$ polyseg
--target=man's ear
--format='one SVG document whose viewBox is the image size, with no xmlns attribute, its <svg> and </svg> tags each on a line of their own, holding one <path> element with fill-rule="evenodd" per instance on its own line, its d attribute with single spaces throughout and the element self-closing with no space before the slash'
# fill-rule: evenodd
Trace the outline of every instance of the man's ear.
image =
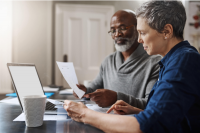
<svg viewBox="0 0 200 133">
<path fill-rule="evenodd" d="M 166 24 L 164 27 L 163 34 L 164 32 L 163 36 L 164 34 L 164 39 L 167 39 L 172 38 L 173 34 L 173 28 L 171 24 Z"/>
</svg>

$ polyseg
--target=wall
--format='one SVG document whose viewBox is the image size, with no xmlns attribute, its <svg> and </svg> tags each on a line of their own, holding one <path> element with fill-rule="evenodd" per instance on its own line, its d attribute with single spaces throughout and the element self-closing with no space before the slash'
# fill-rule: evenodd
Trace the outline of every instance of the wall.
<svg viewBox="0 0 200 133">
<path fill-rule="evenodd" d="M 192 45 L 197 48 L 197 49 L 200 53 L 200 28 L 195 28 L 195 27 L 190 25 L 190 23 L 194 23 L 195 21 L 193 17 L 195 15 L 199 14 L 200 11 L 199 10 L 197 6 L 198 5 L 200 5 L 200 2 L 198 1 L 194 2 L 196 1 L 189 2 L 191 1 L 186 1 L 182 2 L 184 3 L 186 11 L 187 19 L 185 26 L 184 33 L 184 39 L 189 41 L 191 45 Z"/>
<path fill-rule="evenodd" d="M 42 1 L 14 1 L 13 4 L 13 62 L 22 63 L 32 63 L 36 64 L 37 68 L 41 81 L 43 85 L 47 85 L 51 84 L 51 77 L 52 73 L 51 69 L 52 51 L 52 43 L 54 42 L 53 35 L 53 12 L 53 7 L 56 3 L 75 4 L 82 4 L 105 5 L 111 5 L 115 7 L 115 11 L 122 9 L 130 9 L 135 10 L 143 2 L 135 1 L 78 1 L 64 1 L 60 2 Z"/>
<path fill-rule="evenodd" d="M 135 11 L 136 11 L 137 8 L 140 7 L 143 2 L 146 2 L 144 0 L 142 1 L 124 1 L 126 2 L 122 1 L 116 1 L 114 5 L 115 7 L 115 11 L 117 11 L 123 9 L 129 9 Z"/>
<path fill-rule="evenodd" d="M 10 1 L 0 1 L 0 38 L 0 93 L 11 93 L 12 91 L 11 82 L 11 78 L 7 67 L 7 63 L 11 62 L 12 58 L 12 38 L 12 2 Z"/>
<path fill-rule="evenodd" d="M 115 10 L 115 11 L 123 9 L 130 9 L 135 11 L 143 2 L 145 2 L 144 0 L 140 1 L 139 0 L 137 1 L 68 1 L 54 2 L 55 3 L 73 4 L 82 4 L 97 5 L 110 5 L 114 6 Z"/>
<path fill-rule="evenodd" d="M 48 52 L 51 52 L 51 28 L 52 24 L 51 19 L 51 8 L 51 2 L 31 1 L 30 2 L 26 1 L 14 1 L 13 4 L 13 62 L 22 63 L 32 63 L 36 64 L 37 69 L 42 83 L 43 85 L 47 85 L 47 82 L 50 81 L 51 77 L 51 73 L 47 73 L 48 68 L 51 66 L 47 61 L 48 57 Z"/>
</svg>

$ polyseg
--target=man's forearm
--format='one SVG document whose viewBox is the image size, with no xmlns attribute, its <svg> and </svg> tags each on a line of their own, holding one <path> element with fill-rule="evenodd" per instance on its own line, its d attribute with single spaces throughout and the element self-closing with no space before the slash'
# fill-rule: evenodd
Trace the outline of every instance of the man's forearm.
<svg viewBox="0 0 200 133">
<path fill-rule="evenodd" d="M 86 109 L 85 112 L 85 114 L 83 118 L 84 123 L 86 123 L 98 128 L 104 131 L 105 132 L 116 132 L 114 133 L 121 132 L 119 133 L 124 132 L 139 133 L 141 132 L 139 123 L 135 117 L 126 116 L 118 115 L 107 114 L 101 113 L 88 109 Z"/>
</svg>

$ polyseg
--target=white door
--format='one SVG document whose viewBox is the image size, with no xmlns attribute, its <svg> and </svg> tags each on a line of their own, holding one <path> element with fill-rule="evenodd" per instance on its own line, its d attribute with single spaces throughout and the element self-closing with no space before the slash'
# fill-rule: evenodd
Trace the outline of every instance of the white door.
<svg viewBox="0 0 200 133">
<path fill-rule="evenodd" d="M 75 5 L 62 5 L 58 4 L 60 5 L 56 5 L 56 42 L 55 46 L 56 50 L 56 61 L 63 61 L 65 57 L 68 62 L 73 62 L 79 83 L 83 83 L 84 80 L 92 80 L 96 77 L 99 72 L 99 68 L 103 59 L 114 51 L 113 43 L 111 37 L 107 33 L 110 27 L 109 28 L 110 23 L 110 19 L 113 13 L 113 7 L 107 6 L 97 6 Z M 56 84 L 65 86 L 63 87 L 68 87 L 68 85 L 62 76 L 56 65 Z"/>
</svg>

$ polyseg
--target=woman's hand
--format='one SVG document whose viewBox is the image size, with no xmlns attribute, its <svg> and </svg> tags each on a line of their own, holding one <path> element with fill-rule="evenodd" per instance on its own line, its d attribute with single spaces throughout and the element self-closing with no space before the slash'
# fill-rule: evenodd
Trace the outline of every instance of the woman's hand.
<svg viewBox="0 0 200 133">
<path fill-rule="evenodd" d="M 68 116 L 72 117 L 70 118 L 78 122 L 84 122 L 83 119 L 84 115 L 85 117 L 85 113 L 86 109 L 88 109 L 82 102 L 78 102 L 78 103 L 72 101 L 66 100 L 64 101 L 64 105 L 63 105 L 65 110 L 68 112 Z"/>
<path fill-rule="evenodd" d="M 137 114 L 141 111 L 143 111 L 143 110 L 132 106 L 122 100 L 118 100 L 115 104 L 113 104 L 109 110 L 106 112 L 109 113 L 113 110 L 115 114 L 125 115 L 128 114 Z"/>
</svg>

